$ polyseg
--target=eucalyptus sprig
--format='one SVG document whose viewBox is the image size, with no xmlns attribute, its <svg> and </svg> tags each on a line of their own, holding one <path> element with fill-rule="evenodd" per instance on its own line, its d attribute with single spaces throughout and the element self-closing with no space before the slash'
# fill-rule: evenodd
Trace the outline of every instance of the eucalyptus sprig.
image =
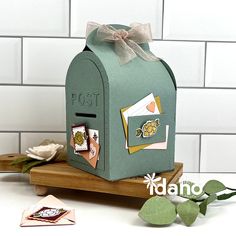
<svg viewBox="0 0 236 236">
<path fill-rule="evenodd" d="M 169 225 L 173 223 L 176 219 L 178 215 L 186 226 L 189 226 L 193 224 L 199 215 L 199 213 L 205 216 L 207 211 L 208 205 L 215 201 L 219 201 L 228 199 L 236 195 L 236 189 L 227 187 L 221 182 L 217 180 L 209 180 L 204 186 L 202 192 L 197 195 L 191 192 L 188 194 L 186 188 L 181 195 L 179 190 L 177 195 L 187 200 L 183 202 L 177 204 L 165 197 L 157 196 L 152 197 L 147 200 L 144 204 L 139 212 L 139 217 L 146 222 L 155 225 Z M 189 182 L 187 183 L 191 186 L 195 183 Z M 227 191 L 231 191 L 223 194 L 222 191 Z"/>
<path fill-rule="evenodd" d="M 45 164 L 49 163 L 45 160 L 35 160 L 29 157 L 25 156 L 26 157 L 20 157 L 13 161 L 11 163 L 12 166 L 20 167 L 22 173 L 29 173 L 31 168 L 38 166 L 43 165 L 41 164 Z"/>
</svg>

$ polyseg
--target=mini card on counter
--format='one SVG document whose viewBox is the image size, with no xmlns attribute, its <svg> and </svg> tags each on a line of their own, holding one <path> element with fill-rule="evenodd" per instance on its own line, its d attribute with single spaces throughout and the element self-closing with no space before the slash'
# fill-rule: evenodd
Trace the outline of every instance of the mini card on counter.
<svg viewBox="0 0 236 236">
<path fill-rule="evenodd" d="M 30 220 L 36 220 L 46 222 L 56 223 L 57 222 L 64 216 L 69 213 L 69 210 L 68 210 L 61 208 L 43 207 L 41 208 L 27 217 Z"/>
<path fill-rule="evenodd" d="M 48 195 L 48 196 L 44 198 L 34 205 L 28 209 L 23 212 L 21 221 L 20 225 L 21 227 L 38 226 L 44 226 L 65 225 L 71 225 L 75 224 L 75 211 L 74 209 L 69 207 L 62 202 L 62 201 L 51 195 Z"/>
</svg>

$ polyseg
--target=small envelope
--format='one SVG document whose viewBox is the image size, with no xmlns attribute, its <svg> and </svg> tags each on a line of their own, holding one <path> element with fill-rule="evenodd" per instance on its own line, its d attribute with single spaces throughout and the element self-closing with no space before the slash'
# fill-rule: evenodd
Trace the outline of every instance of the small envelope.
<svg viewBox="0 0 236 236">
<path fill-rule="evenodd" d="M 66 206 L 63 202 L 51 195 L 48 195 L 48 196 L 39 201 L 37 204 L 24 211 L 22 217 L 20 225 L 21 227 L 38 226 L 44 226 L 63 225 L 71 225 L 75 224 L 75 210 L 70 208 Z M 58 208 L 62 208 L 69 211 L 68 214 L 67 214 L 54 223 L 43 221 L 36 220 L 32 220 L 28 219 L 29 216 L 34 213 L 38 210 L 42 208 L 43 207 Z"/>
<path fill-rule="evenodd" d="M 99 157 L 100 145 L 96 143 L 96 142 L 93 138 L 89 137 L 90 141 L 90 146 L 89 151 L 85 151 L 80 153 L 79 155 L 80 155 L 95 169 L 97 164 L 98 158 Z"/>
</svg>

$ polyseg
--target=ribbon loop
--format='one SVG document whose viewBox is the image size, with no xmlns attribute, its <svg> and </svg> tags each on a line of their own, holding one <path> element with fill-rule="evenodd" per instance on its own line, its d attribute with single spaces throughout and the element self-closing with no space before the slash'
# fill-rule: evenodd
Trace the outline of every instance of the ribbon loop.
<svg viewBox="0 0 236 236">
<path fill-rule="evenodd" d="M 128 31 L 124 29 L 116 29 L 110 25 L 101 25 L 90 21 L 87 25 L 86 36 L 88 37 L 89 33 L 96 29 L 98 30 L 96 36 L 99 41 L 112 42 L 114 43 L 114 49 L 119 58 L 121 64 L 125 64 L 127 63 L 137 56 L 141 57 L 143 60 L 150 61 L 155 61 L 160 60 L 156 56 L 150 53 L 143 50 L 139 44 L 151 42 L 152 40 L 152 36 L 151 31 L 150 24 L 131 24 L 131 28 Z"/>
</svg>

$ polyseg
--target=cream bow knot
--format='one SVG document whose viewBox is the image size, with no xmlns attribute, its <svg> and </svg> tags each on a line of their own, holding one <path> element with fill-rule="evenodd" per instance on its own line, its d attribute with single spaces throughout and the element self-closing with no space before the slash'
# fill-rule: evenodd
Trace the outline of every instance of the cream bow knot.
<svg viewBox="0 0 236 236">
<path fill-rule="evenodd" d="M 119 57 L 121 65 L 127 63 L 137 56 L 138 56 L 147 61 L 156 61 L 160 59 L 149 52 L 143 50 L 139 44 L 151 42 L 152 38 L 150 24 L 131 24 L 130 28 L 128 31 L 124 29 L 116 29 L 110 25 L 101 25 L 90 21 L 87 25 L 86 36 L 88 36 L 90 32 L 97 28 L 96 38 L 100 41 L 113 42 L 114 44 L 114 49 L 116 53 Z"/>
</svg>

